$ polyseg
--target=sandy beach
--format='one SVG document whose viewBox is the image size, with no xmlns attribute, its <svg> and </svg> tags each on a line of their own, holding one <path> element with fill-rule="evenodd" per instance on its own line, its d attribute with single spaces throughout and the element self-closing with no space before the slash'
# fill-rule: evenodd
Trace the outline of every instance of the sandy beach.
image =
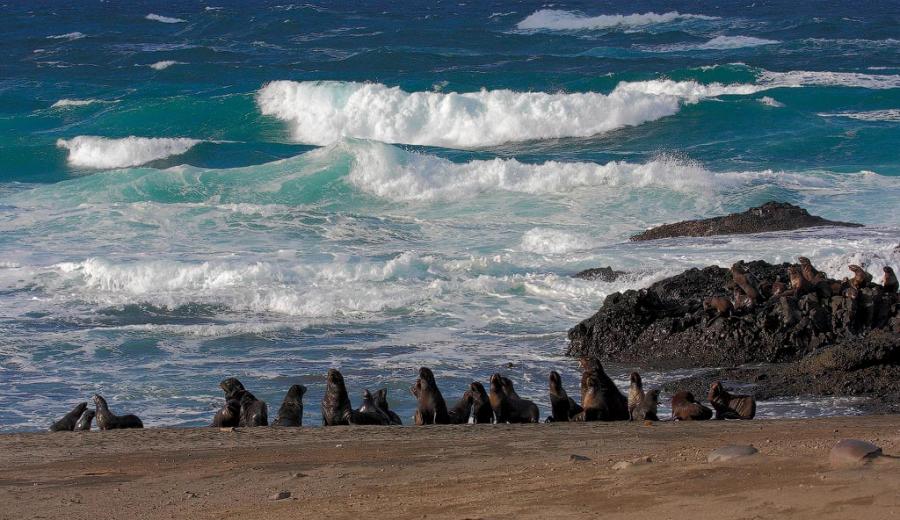
<svg viewBox="0 0 900 520">
<path fill-rule="evenodd" d="M 878 444 L 887 455 L 900 455 L 900 416 L 869 416 L 804 420 L 686 423 L 605 423 L 415 427 L 375 427 L 216 429 L 152 429 L 127 431 L 0 434 L 0 519 L 49 518 L 267 518 L 597 518 L 705 518 L 728 519 L 775 518 L 898 518 L 900 514 L 900 461 L 886 456 L 860 468 L 831 468 L 828 450 L 841 438 L 857 438 Z M 761 454 L 733 462 L 707 463 L 707 455 L 712 449 L 731 444 L 752 444 Z M 622 470 L 613 467 L 622 461 L 638 461 Z M 291 498 L 274 500 L 274 494 L 287 491 Z"/>
</svg>

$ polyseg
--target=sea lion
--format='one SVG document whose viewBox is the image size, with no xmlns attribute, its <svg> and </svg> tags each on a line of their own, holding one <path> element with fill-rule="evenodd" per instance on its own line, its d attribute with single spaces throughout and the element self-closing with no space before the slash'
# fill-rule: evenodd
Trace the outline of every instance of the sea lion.
<svg viewBox="0 0 900 520">
<path fill-rule="evenodd" d="M 687 391 L 679 391 L 672 396 L 672 419 L 685 421 L 698 420 L 708 420 L 712 418 L 713 413 L 711 409 L 697 402 L 691 392 Z"/>
<path fill-rule="evenodd" d="M 660 392 L 659 389 L 653 389 L 645 393 L 644 398 L 634 412 L 637 419 L 642 419 L 646 421 L 659 421 L 658 412 L 659 396 Z"/>
<path fill-rule="evenodd" d="M 657 415 L 659 390 L 654 389 L 644 393 L 641 376 L 636 372 L 632 372 L 630 376 L 630 386 L 628 396 L 628 404 L 629 420 L 645 420 L 658 421 Z"/>
<path fill-rule="evenodd" d="M 893 270 L 890 266 L 883 266 L 883 278 L 882 283 L 884 291 L 888 293 L 893 294 L 897 293 L 900 288 L 900 283 L 898 283 L 898 279 Z"/>
<path fill-rule="evenodd" d="M 79 419 L 87 407 L 87 402 L 82 402 L 78 404 L 62 418 L 55 422 L 49 427 L 49 431 L 73 431 Z"/>
<path fill-rule="evenodd" d="M 823 281 L 825 281 L 826 277 L 812 265 L 811 261 L 806 257 L 801 256 L 797 258 L 801 268 L 802 275 L 810 284 L 815 285 Z"/>
<path fill-rule="evenodd" d="M 388 416 L 392 425 L 402 425 L 402 421 L 397 413 L 390 410 L 387 398 L 387 388 L 382 388 L 375 393 L 375 404 L 384 411 Z"/>
<path fill-rule="evenodd" d="M 753 307 L 759 300 L 759 291 L 752 275 L 745 269 L 742 260 L 733 264 L 730 269 L 731 274 L 734 282 L 748 299 L 748 305 Z"/>
<path fill-rule="evenodd" d="M 449 424 L 450 420 L 445 402 L 443 396 L 438 388 L 432 371 L 426 367 L 421 367 L 419 373 L 419 377 L 413 388 L 413 394 L 417 397 L 416 425 L 441 424 Z"/>
<path fill-rule="evenodd" d="M 568 422 L 583 410 L 567 393 L 563 387 L 559 373 L 555 371 L 551 371 L 549 377 L 549 393 L 551 405 L 551 415 L 547 418 L 547 422 Z"/>
<path fill-rule="evenodd" d="M 107 402 L 101 395 L 96 394 L 91 398 L 95 404 L 96 410 L 95 416 L 97 425 L 100 430 L 143 428 L 142 421 L 135 415 L 131 414 L 119 416 L 115 415 L 109 410 Z"/>
<path fill-rule="evenodd" d="M 471 391 L 467 390 L 452 408 L 447 411 L 450 419 L 450 424 L 467 424 L 472 410 L 474 400 Z"/>
<path fill-rule="evenodd" d="M 491 376 L 489 398 L 497 423 L 534 423 L 539 421 L 539 409 L 532 401 L 520 398 L 514 389 L 510 380 L 497 373 Z"/>
<path fill-rule="evenodd" d="M 321 404 L 323 420 L 323 426 L 348 425 L 349 423 L 346 418 L 347 412 L 352 409 L 352 406 L 347 392 L 342 374 L 337 369 L 329 369 L 326 378 L 326 390 Z"/>
<path fill-rule="evenodd" d="M 731 301 L 727 297 L 719 296 L 715 296 L 704 299 L 703 304 L 703 308 L 710 320 L 712 321 L 720 317 L 726 317 L 730 316 L 734 308 L 734 306 Z"/>
<path fill-rule="evenodd" d="M 75 431 L 90 431 L 93 419 L 97 413 L 93 410 L 88 409 L 84 411 L 80 418 L 75 426 Z"/>
<path fill-rule="evenodd" d="M 473 381 L 470 385 L 470 391 L 473 398 L 473 405 L 472 414 L 473 422 L 477 424 L 489 424 L 493 422 L 494 418 L 493 408 L 492 408 L 489 397 L 483 385 L 477 381 Z"/>
<path fill-rule="evenodd" d="M 780 281 L 774 281 L 771 286 L 771 293 L 772 297 L 779 296 L 787 290 L 787 285 Z"/>
<path fill-rule="evenodd" d="M 721 382 L 716 381 L 711 385 L 708 397 L 710 403 L 715 410 L 716 419 L 754 419 L 756 408 L 756 402 L 754 397 L 749 395 L 733 395 L 727 392 Z"/>
<path fill-rule="evenodd" d="M 282 404 L 278 411 L 276 419 L 273 423 L 272 426 L 294 427 L 298 427 L 302 426 L 303 405 L 302 399 L 308 389 L 302 385 L 296 384 L 291 386 L 286 394 Z"/>
<path fill-rule="evenodd" d="M 627 398 L 620 392 L 614 383 L 605 372 L 599 360 L 595 358 L 582 358 L 580 362 L 583 370 L 581 382 L 581 391 L 583 411 L 574 419 L 578 421 L 606 421 L 629 420 Z"/>
<path fill-rule="evenodd" d="M 256 398 L 253 394 L 248 391 L 244 391 L 240 399 L 239 424 L 240 427 L 249 427 L 268 426 L 267 409 L 266 403 Z"/>
<path fill-rule="evenodd" d="M 231 377 L 225 379 L 220 382 L 219 386 L 225 394 L 226 403 L 222 408 L 217 411 L 210 426 L 222 428 L 225 427 L 237 427 L 240 422 L 240 404 L 243 394 L 246 390 L 240 381 L 235 378 Z"/>
<path fill-rule="evenodd" d="M 788 274 L 790 282 L 790 289 L 782 294 L 784 296 L 790 296 L 799 297 L 804 295 L 812 290 L 812 286 L 806 279 L 799 268 L 793 265 L 788 267 Z"/>
<path fill-rule="evenodd" d="M 850 285 L 857 289 L 862 289 L 866 287 L 871 283 L 873 276 L 867 272 L 861 267 L 854 264 L 855 265 L 848 265 L 848 269 L 854 273 L 854 275 L 850 280 Z"/>
<path fill-rule="evenodd" d="M 390 419 L 384 411 L 376 405 L 374 398 L 367 388 L 363 393 L 363 401 L 361 407 L 357 410 L 353 410 L 352 407 L 345 412 L 345 418 L 350 425 L 390 425 Z"/>
</svg>

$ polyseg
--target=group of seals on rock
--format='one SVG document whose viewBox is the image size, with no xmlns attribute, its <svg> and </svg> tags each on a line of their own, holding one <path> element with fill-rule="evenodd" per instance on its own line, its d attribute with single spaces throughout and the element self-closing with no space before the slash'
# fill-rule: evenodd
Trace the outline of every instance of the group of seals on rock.
<svg viewBox="0 0 900 520">
<path fill-rule="evenodd" d="M 143 428 L 143 423 L 137 415 L 130 414 L 119 416 L 111 412 L 105 399 L 100 394 L 96 394 L 91 397 L 95 405 L 95 410 L 87 409 L 89 403 L 85 402 L 78 403 L 70 412 L 50 426 L 49 431 L 91 431 L 92 422 L 96 419 L 97 427 L 101 430 Z"/>
</svg>

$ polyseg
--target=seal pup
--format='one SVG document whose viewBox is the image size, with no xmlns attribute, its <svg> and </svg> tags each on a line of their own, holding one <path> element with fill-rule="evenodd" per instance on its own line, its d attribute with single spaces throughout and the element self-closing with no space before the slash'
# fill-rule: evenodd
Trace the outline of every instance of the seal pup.
<svg viewBox="0 0 900 520">
<path fill-rule="evenodd" d="M 641 419 L 647 421 L 658 421 L 658 408 L 660 391 L 657 389 L 653 389 L 645 393 L 644 398 L 636 409 L 635 411 L 635 415 L 639 420 Z"/>
<path fill-rule="evenodd" d="M 389 418 L 392 425 L 402 425 L 402 421 L 397 413 L 390 410 L 387 398 L 387 388 L 382 388 L 375 393 L 375 404 L 385 412 Z"/>
<path fill-rule="evenodd" d="M 142 421 L 135 415 L 131 414 L 119 416 L 112 413 L 109 409 L 106 401 L 100 394 L 94 394 L 92 398 L 96 408 L 95 416 L 97 425 L 100 430 L 143 428 Z"/>
<path fill-rule="evenodd" d="M 582 411 L 575 419 L 579 421 L 607 421 L 628 420 L 629 418 L 627 398 L 623 395 L 605 372 L 599 360 L 595 358 L 581 358 L 580 362 L 583 370 L 581 382 Z"/>
<path fill-rule="evenodd" d="M 449 424 L 450 420 L 445 401 L 437 385 L 432 371 L 426 367 L 421 367 L 419 371 L 419 377 L 412 390 L 417 399 L 417 407 L 415 419 L 416 425 L 441 424 Z"/>
<path fill-rule="evenodd" d="M 494 418 L 494 414 L 489 397 L 482 383 L 474 380 L 470 385 L 470 391 L 473 398 L 473 405 L 472 414 L 473 422 L 477 424 L 489 424 L 493 422 Z"/>
<path fill-rule="evenodd" d="M 551 415 L 547 418 L 546 422 L 567 422 L 582 411 L 582 408 L 569 396 L 563 387 L 560 374 L 555 371 L 551 371 L 549 375 L 549 394 L 551 405 Z"/>
<path fill-rule="evenodd" d="M 498 373 L 491 375 L 489 398 L 497 423 L 515 423 L 538 422 L 539 418 L 539 411 L 536 405 L 531 401 L 520 398 L 512 386 L 512 382 Z"/>
<path fill-rule="evenodd" d="M 711 419 L 713 414 L 712 410 L 696 401 L 692 393 L 688 391 L 679 391 L 672 396 L 672 420 L 680 420 L 684 421 L 695 420 L 707 420 Z"/>
<path fill-rule="evenodd" d="M 898 283 L 898 279 L 893 270 L 890 266 L 883 266 L 883 278 L 882 283 L 884 291 L 893 294 L 897 293 L 900 288 L 900 283 Z"/>
<path fill-rule="evenodd" d="M 848 269 L 854 273 L 854 275 L 850 280 L 850 285 L 858 290 L 867 287 L 869 283 L 871 283 L 873 276 L 867 272 L 861 267 L 858 265 L 853 264 L 848 266 Z"/>
<path fill-rule="evenodd" d="M 217 411 L 210 426 L 222 428 L 225 427 L 235 427 L 239 426 L 240 420 L 240 403 L 244 392 L 246 391 L 242 383 L 236 378 L 230 377 L 220 381 L 219 386 L 225 394 L 226 403 L 221 409 Z"/>
<path fill-rule="evenodd" d="M 353 410 L 352 407 L 345 412 L 345 418 L 350 425 L 390 425 L 390 419 L 385 412 L 376 405 L 374 398 L 368 389 L 365 389 L 363 393 L 363 400 L 362 404 L 358 410 Z"/>
<path fill-rule="evenodd" d="M 326 378 L 326 390 L 321 404 L 323 421 L 323 426 L 348 425 L 349 423 L 346 418 L 348 412 L 352 407 L 342 374 L 337 369 L 329 369 Z"/>
<path fill-rule="evenodd" d="M 74 430 L 79 419 L 82 415 L 87 407 L 87 402 L 80 402 L 73 409 L 60 419 L 52 424 L 48 430 L 54 432 L 59 431 L 72 431 Z"/>
<path fill-rule="evenodd" d="M 308 389 L 303 385 L 295 384 L 290 387 L 278 411 L 276 419 L 273 423 L 272 426 L 294 427 L 298 427 L 302 426 L 303 405 L 302 399 Z"/>
<path fill-rule="evenodd" d="M 248 391 L 244 391 L 240 400 L 239 427 L 249 427 L 268 426 L 267 406 L 265 402 L 258 399 Z"/>
<path fill-rule="evenodd" d="M 452 408 L 447 411 L 450 419 L 450 424 L 467 424 L 472 411 L 473 403 L 474 399 L 470 390 L 467 390 Z"/>
<path fill-rule="evenodd" d="M 715 411 L 715 418 L 720 420 L 723 419 L 753 419 L 756 411 L 756 402 L 754 397 L 749 395 L 734 395 L 727 392 L 721 382 L 717 382 L 712 383 L 709 392 L 708 399 Z"/>
<path fill-rule="evenodd" d="M 75 426 L 75 431 L 90 431 L 93 419 L 94 419 L 96 412 L 89 409 L 84 411 L 80 418 Z"/>
</svg>

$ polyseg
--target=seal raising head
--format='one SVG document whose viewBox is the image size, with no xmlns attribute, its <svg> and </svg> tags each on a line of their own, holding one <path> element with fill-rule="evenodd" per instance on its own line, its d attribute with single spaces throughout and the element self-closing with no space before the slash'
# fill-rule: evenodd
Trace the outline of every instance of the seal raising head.
<svg viewBox="0 0 900 520">
<path fill-rule="evenodd" d="M 727 392 L 721 382 L 716 381 L 711 385 L 708 397 L 710 403 L 715 410 L 716 419 L 751 419 L 755 416 L 756 406 L 756 402 L 754 396 L 744 395 L 733 395 Z"/>
<path fill-rule="evenodd" d="M 95 394 L 92 398 L 96 408 L 96 421 L 97 425 L 100 430 L 120 429 L 143 428 L 142 421 L 135 415 L 131 414 L 119 416 L 112 413 L 109 409 L 106 401 L 100 394 Z"/>
<path fill-rule="evenodd" d="M 551 415 L 547 418 L 547 422 L 567 422 L 582 411 L 582 408 L 569 396 L 563 387 L 560 374 L 555 371 L 551 371 L 549 377 L 549 394 L 551 405 Z"/>
<path fill-rule="evenodd" d="M 873 277 L 861 267 L 854 264 L 847 267 L 855 275 L 850 280 L 850 285 L 857 289 L 863 289 L 871 282 Z"/>
<path fill-rule="evenodd" d="M 291 386 L 286 394 L 275 421 L 273 422 L 273 426 L 293 427 L 298 427 L 302 425 L 303 405 L 302 399 L 308 389 L 302 385 L 296 384 Z"/>
<path fill-rule="evenodd" d="M 893 294 L 897 293 L 900 288 L 900 284 L 898 284 L 898 279 L 893 270 L 890 266 L 883 266 L 883 282 L 882 280 L 883 289 L 887 292 Z"/>
<path fill-rule="evenodd" d="M 470 385 L 469 389 L 473 398 L 473 407 L 472 414 L 473 422 L 477 424 L 489 424 L 493 422 L 494 416 L 489 397 L 482 383 L 474 380 Z"/>
<path fill-rule="evenodd" d="M 419 377 L 412 391 L 417 398 L 416 425 L 441 424 L 450 424 L 450 419 L 445 401 L 436 383 L 433 372 L 428 367 L 421 367 L 419 371 Z"/>
<path fill-rule="evenodd" d="M 347 425 L 349 423 L 346 418 L 347 414 L 352 407 L 346 388 L 342 374 L 337 369 L 329 369 L 326 379 L 326 390 L 321 404 L 323 420 L 323 426 Z"/>
<path fill-rule="evenodd" d="M 72 410 L 63 417 L 51 425 L 49 429 L 51 431 L 72 431 L 74 430 L 79 419 L 82 415 L 87 407 L 87 402 L 81 402 L 75 406 Z"/>
<path fill-rule="evenodd" d="M 580 360 L 583 371 L 581 382 L 582 412 L 574 419 L 580 421 L 607 421 L 628 420 L 629 416 L 627 399 L 618 389 L 606 373 L 598 359 L 585 357 Z"/>
<path fill-rule="evenodd" d="M 375 404 L 385 412 L 388 416 L 392 425 L 402 425 L 402 421 L 398 415 L 390 409 L 387 399 L 387 388 L 382 388 L 375 393 Z"/>
</svg>

